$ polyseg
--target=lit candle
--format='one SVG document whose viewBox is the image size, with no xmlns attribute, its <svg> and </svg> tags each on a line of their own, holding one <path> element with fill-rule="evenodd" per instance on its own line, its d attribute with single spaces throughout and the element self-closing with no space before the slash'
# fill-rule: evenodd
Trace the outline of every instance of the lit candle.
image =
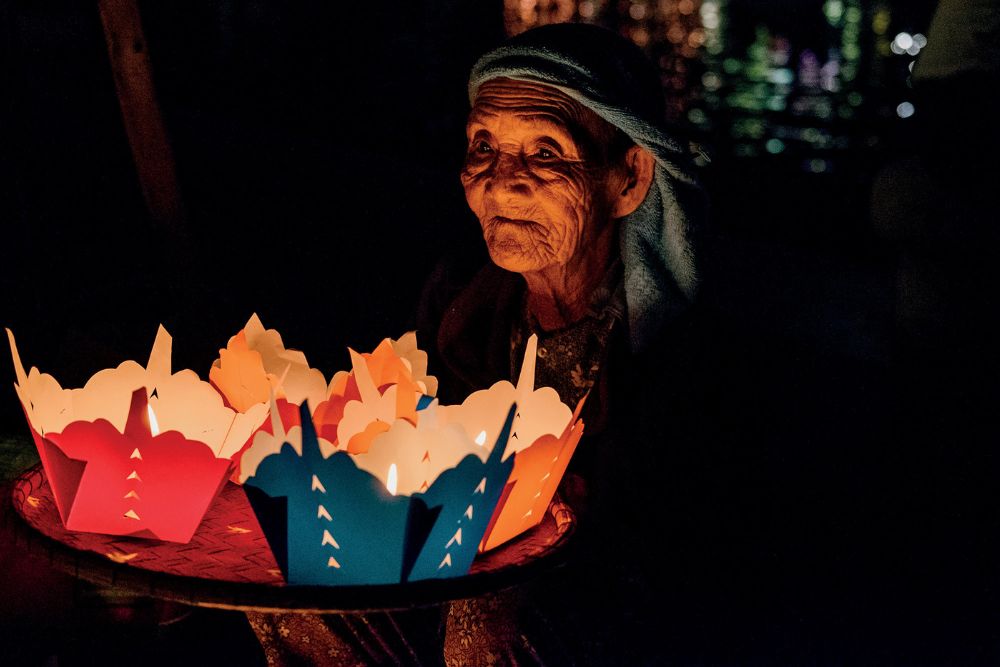
<svg viewBox="0 0 1000 667">
<path fill-rule="evenodd" d="M 392 463 L 388 469 L 386 487 L 390 494 L 396 496 L 398 481 L 398 471 L 396 463 Z"/>
<path fill-rule="evenodd" d="M 151 405 L 147 404 L 147 411 L 151 435 L 155 436 L 159 435 L 160 431 L 156 417 Z"/>
</svg>

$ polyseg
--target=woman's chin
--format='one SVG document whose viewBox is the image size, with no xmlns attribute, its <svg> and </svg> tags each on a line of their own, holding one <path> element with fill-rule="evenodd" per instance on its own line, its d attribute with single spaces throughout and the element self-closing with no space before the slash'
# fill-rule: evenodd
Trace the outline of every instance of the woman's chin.
<svg viewBox="0 0 1000 667">
<path fill-rule="evenodd" d="M 546 263 L 534 254 L 526 253 L 521 245 L 516 243 L 493 243 L 488 248 L 490 256 L 494 264 L 508 271 L 519 273 L 526 273 L 535 272 L 545 268 Z"/>
</svg>

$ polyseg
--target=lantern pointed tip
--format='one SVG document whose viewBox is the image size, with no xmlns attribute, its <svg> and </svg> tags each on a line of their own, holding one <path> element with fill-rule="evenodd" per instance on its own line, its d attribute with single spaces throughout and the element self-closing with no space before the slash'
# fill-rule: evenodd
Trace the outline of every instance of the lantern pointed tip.
<svg viewBox="0 0 1000 667">
<path fill-rule="evenodd" d="M 26 383 L 27 379 L 27 375 L 24 369 L 17 347 L 14 335 L 10 328 L 4 328 L 6 330 L 15 370 L 18 385 L 23 387 Z"/>
<path fill-rule="evenodd" d="M 532 334 L 528 339 L 526 346 L 523 360 L 516 388 L 520 392 L 530 392 L 534 390 L 537 349 L 538 338 L 536 334 Z"/>
<path fill-rule="evenodd" d="M 164 326 L 159 324 L 157 331 L 146 367 L 147 372 L 154 377 L 154 385 L 156 379 L 170 376 L 171 372 L 172 337 Z"/>
<path fill-rule="evenodd" d="M 363 356 L 352 349 L 348 347 L 352 362 L 352 367 L 356 383 L 363 403 L 372 404 L 378 401 L 380 395 L 372 377 L 367 362 Z"/>
</svg>

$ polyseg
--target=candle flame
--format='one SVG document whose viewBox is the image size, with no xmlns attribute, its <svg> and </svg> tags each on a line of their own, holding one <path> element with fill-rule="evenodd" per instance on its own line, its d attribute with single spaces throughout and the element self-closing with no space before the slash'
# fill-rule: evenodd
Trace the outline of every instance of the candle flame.
<svg viewBox="0 0 1000 667">
<path fill-rule="evenodd" d="M 480 446 L 484 446 L 485 444 L 487 435 L 485 429 L 479 433 L 479 434 L 475 439 L 475 443 Z"/>
<path fill-rule="evenodd" d="M 147 412 L 149 420 L 150 430 L 153 436 L 159 435 L 160 431 L 157 420 L 155 414 L 152 409 L 151 405 L 147 404 Z"/>
<path fill-rule="evenodd" d="M 398 482 L 398 473 L 396 464 L 392 463 L 389 468 L 387 477 L 386 486 L 390 494 L 396 495 Z"/>
</svg>

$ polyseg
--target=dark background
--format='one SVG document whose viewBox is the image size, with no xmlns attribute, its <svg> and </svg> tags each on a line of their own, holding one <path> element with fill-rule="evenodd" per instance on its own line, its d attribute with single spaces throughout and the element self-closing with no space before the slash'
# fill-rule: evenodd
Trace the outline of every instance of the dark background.
<svg viewBox="0 0 1000 667">
<path fill-rule="evenodd" d="M 987 94 L 978 79 L 923 93 L 909 80 L 908 57 L 887 50 L 894 34 L 926 33 L 936 2 L 842 2 L 860 13 L 858 35 L 845 37 L 845 19 L 827 19 L 828 2 L 714 2 L 723 19 L 716 52 L 686 41 L 706 12 L 679 15 L 676 3 L 649 3 L 639 20 L 625 2 L 568 3 L 540 2 L 524 19 L 512 2 L 304 3 L 209 1 L 139 2 L 158 98 L 174 153 L 187 217 L 183 234 L 164 234 L 146 212 L 121 117 L 96 4 L 90 2 L 2 0 L 0 7 L 0 221 L 7 239 L 0 269 L 0 323 L 17 333 L 22 358 L 72 387 L 125 359 L 144 360 L 159 322 L 174 334 L 174 365 L 205 373 L 220 348 L 254 311 L 328 375 L 347 364 L 346 345 L 363 350 L 410 327 L 423 280 L 444 254 L 475 265 L 486 259 L 456 176 L 464 151 L 465 81 L 474 58 L 519 29 L 557 18 L 559 8 L 633 36 L 662 68 L 671 126 L 692 144 L 713 209 L 703 255 L 703 302 L 717 377 L 710 414 L 732 485 L 714 503 L 734 510 L 697 575 L 665 592 L 664 662 L 684 664 L 996 664 L 998 513 L 992 338 L 991 236 L 924 230 L 926 220 L 992 220 L 981 205 L 990 182 Z M 60 580 L 76 602 L 73 612 L 38 601 L 21 622 L 1 615 L 8 649 L 26 664 L 56 656 L 59 664 L 116 663 L 136 641 L 164 647 L 163 663 L 189 658 L 185 646 L 255 661 L 253 639 L 234 616 L 214 618 L 215 636 L 196 623 L 152 630 L 136 622 L 119 643 L 105 641 L 123 631 L 99 613 L 99 597 Z M 13 391 L 0 402 L 8 477 L 32 457 Z M 807 50 L 840 68 L 834 87 L 809 84 L 798 64 Z M 793 81 L 785 89 L 768 78 L 784 52 Z M 857 46 L 854 77 L 845 76 L 849 41 Z M 895 113 L 902 101 L 918 102 L 912 119 Z M 664 37 L 674 24 L 683 28 L 680 44 Z M 25 605 L 24 582 L 9 596 Z M 889 23 L 883 34 L 873 31 L 879 15 Z"/>
</svg>

